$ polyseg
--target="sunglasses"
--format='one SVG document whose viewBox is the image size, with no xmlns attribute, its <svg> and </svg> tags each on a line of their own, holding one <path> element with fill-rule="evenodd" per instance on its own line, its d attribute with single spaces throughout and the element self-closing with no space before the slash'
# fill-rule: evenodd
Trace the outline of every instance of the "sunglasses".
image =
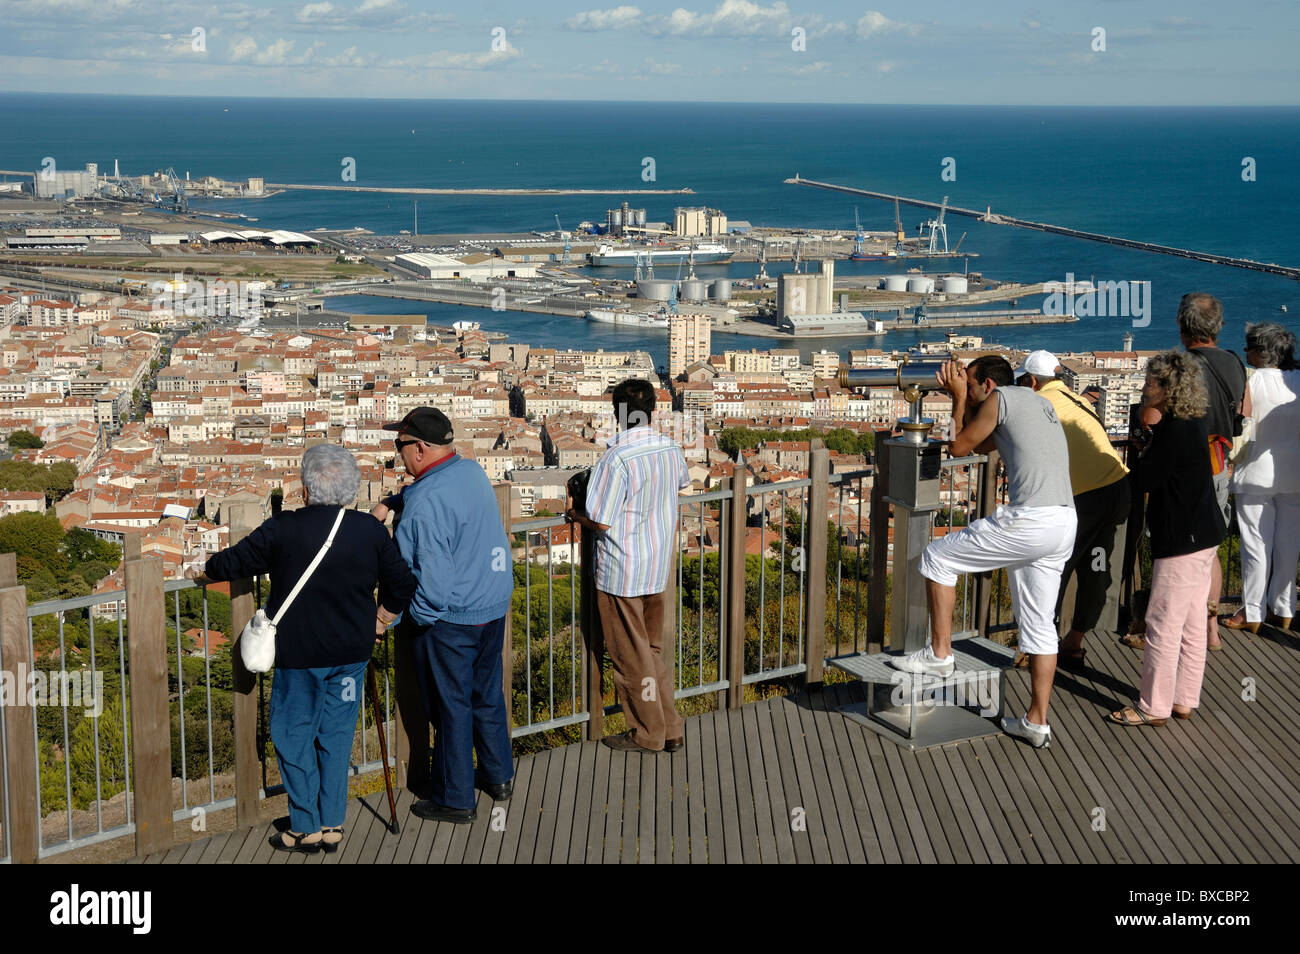
<svg viewBox="0 0 1300 954">
<path fill-rule="evenodd" d="M 394 444 L 396 451 L 399 453 L 406 447 L 411 445 L 422 444 L 422 441 L 415 439 L 404 440 L 400 439 L 395 439 Z"/>
</svg>

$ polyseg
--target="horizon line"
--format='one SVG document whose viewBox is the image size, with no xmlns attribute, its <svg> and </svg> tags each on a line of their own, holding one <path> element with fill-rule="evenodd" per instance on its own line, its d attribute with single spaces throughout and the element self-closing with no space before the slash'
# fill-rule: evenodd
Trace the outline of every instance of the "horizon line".
<svg viewBox="0 0 1300 954">
<path fill-rule="evenodd" d="M 372 96 L 285 96 L 227 95 L 200 93 L 141 93 L 29 90 L 0 89 L 0 96 L 46 96 L 151 99 L 275 102 L 292 101 L 498 103 L 530 103 L 635 105 L 808 106 L 887 108 L 1032 109 L 1153 109 L 1188 110 L 1273 109 L 1281 110 L 1300 108 L 1300 102 L 1272 102 L 1201 104 L 1138 103 L 1001 103 L 915 102 L 871 103 L 836 101 L 782 100 L 679 100 L 462 97 Z"/>
</svg>

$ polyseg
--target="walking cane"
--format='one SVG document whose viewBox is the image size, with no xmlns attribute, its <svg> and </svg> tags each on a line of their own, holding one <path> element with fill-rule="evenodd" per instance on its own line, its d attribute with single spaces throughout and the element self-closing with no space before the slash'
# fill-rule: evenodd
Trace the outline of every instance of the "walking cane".
<svg viewBox="0 0 1300 954">
<path fill-rule="evenodd" d="M 383 767 L 385 784 L 390 811 L 391 821 L 387 827 L 392 834 L 398 834 L 400 830 L 397 818 L 397 814 L 390 772 L 383 717 L 380 709 L 373 658 L 367 669 L 368 680 L 367 685 L 375 718 Z"/>
</svg>

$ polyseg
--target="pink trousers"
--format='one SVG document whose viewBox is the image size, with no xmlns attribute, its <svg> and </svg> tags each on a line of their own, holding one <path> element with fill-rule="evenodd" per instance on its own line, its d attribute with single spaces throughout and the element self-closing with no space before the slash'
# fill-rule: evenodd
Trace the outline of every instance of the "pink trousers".
<svg viewBox="0 0 1300 954">
<path fill-rule="evenodd" d="M 1206 605 L 1210 594 L 1212 561 L 1217 558 L 1217 546 L 1192 553 L 1154 560 L 1152 588 L 1146 618 L 1147 628 L 1139 706 L 1147 715 L 1156 718 L 1169 718 L 1173 705 L 1190 708 L 1198 707 L 1207 654 Z"/>
</svg>

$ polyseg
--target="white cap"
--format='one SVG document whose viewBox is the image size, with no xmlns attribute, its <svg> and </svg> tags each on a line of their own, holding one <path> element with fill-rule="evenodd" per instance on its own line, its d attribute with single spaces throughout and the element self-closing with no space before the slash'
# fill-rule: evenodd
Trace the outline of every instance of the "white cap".
<svg viewBox="0 0 1300 954">
<path fill-rule="evenodd" d="M 1014 377 L 1018 378 L 1026 374 L 1031 374 L 1039 378 L 1055 376 L 1059 363 L 1055 355 L 1045 350 L 1038 350 L 1030 353 L 1021 366 L 1014 371 Z"/>
</svg>

